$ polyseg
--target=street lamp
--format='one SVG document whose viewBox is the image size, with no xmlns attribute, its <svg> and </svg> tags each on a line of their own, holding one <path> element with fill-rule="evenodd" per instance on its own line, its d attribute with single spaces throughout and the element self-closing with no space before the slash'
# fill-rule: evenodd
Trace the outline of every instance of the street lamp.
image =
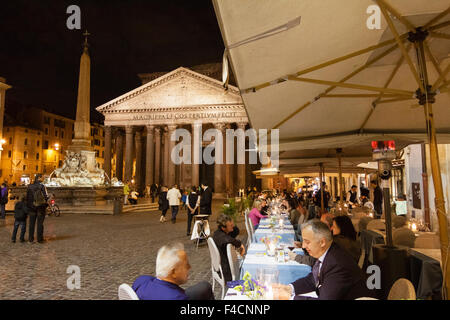
<svg viewBox="0 0 450 320">
<path fill-rule="evenodd" d="M 57 151 L 58 151 L 60 146 L 59 143 L 55 143 L 54 145 L 54 149 Z"/>
<path fill-rule="evenodd" d="M 6 140 L 5 139 L 1 139 L 0 142 L 0 151 L 3 151 L 3 145 L 6 144 Z"/>
</svg>

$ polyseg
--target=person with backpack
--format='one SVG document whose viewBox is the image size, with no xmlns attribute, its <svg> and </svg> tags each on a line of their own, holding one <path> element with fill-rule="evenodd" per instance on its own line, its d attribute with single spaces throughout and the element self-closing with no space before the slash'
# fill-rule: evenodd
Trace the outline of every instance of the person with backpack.
<svg viewBox="0 0 450 320">
<path fill-rule="evenodd" d="M 27 188 L 27 205 L 29 217 L 29 242 L 33 243 L 34 239 L 35 227 L 37 220 L 37 239 L 38 243 L 43 243 L 44 241 L 43 235 L 44 231 L 44 227 L 45 211 L 48 204 L 47 202 L 49 198 L 47 191 L 45 187 L 42 183 L 42 174 L 36 174 L 33 184 L 30 184 Z"/>
<path fill-rule="evenodd" d="M 163 186 L 162 185 L 161 190 L 159 197 L 158 203 L 159 205 L 159 210 L 161 210 L 161 214 L 160 221 L 162 223 L 166 221 L 165 216 L 169 208 L 169 202 L 167 198 L 167 194 L 168 190 L 167 187 Z"/>
<path fill-rule="evenodd" d="M 27 208 L 26 199 L 27 198 L 23 197 L 15 204 L 14 213 L 15 211 L 14 216 L 15 220 L 14 223 L 14 227 L 12 235 L 12 242 L 15 243 L 16 241 L 16 237 L 19 227 L 21 227 L 20 238 L 20 242 L 25 242 L 25 238 L 24 240 L 26 229 L 26 221 L 28 212 Z"/>
<path fill-rule="evenodd" d="M 5 207 L 8 201 L 8 189 L 6 183 L 2 183 L 0 193 L 0 201 L 1 219 L 5 219 L 6 216 Z"/>
</svg>

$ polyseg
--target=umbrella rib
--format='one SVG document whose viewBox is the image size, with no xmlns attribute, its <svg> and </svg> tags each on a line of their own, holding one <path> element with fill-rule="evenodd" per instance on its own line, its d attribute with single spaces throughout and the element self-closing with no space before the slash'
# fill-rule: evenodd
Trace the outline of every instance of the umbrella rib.
<svg viewBox="0 0 450 320">
<path fill-rule="evenodd" d="M 380 1 L 380 8 L 387 21 L 388 24 L 402 52 L 402 53 L 410 68 L 412 73 L 422 92 L 425 92 L 422 81 L 420 79 L 416 69 L 405 47 L 402 42 L 398 33 L 393 23 L 386 10 L 386 8 Z"/>
<path fill-rule="evenodd" d="M 446 27 L 450 25 L 450 20 L 446 21 L 442 23 L 432 26 L 427 29 L 429 31 L 433 31 Z"/>
<path fill-rule="evenodd" d="M 430 30 L 429 34 L 431 37 L 445 39 L 450 40 L 450 35 L 448 34 L 442 33 L 431 31 Z"/>
<path fill-rule="evenodd" d="M 352 53 L 339 57 L 309 68 L 300 71 L 296 73 L 297 76 L 312 72 L 329 66 L 349 59 L 366 53 L 386 46 L 392 44 L 396 43 L 396 39 L 391 39 L 380 43 Z M 285 78 L 280 78 L 273 81 L 267 82 L 242 90 L 245 93 L 254 92 L 274 84 L 280 83 L 285 81 Z M 408 37 L 408 33 L 400 35 L 400 39 L 404 40 Z"/>
<path fill-rule="evenodd" d="M 446 75 L 450 72 L 450 63 L 445 70 L 440 76 L 437 80 L 433 86 L 431 90 L 433 91 L 436 90 L 441 83 L 445 79 Z"/>
<path fill-rule="evenodd" d="M 425 42 L 423 43 L 424 47 L 424 48 L 432 63 L 437 72 L 438 72 L 439 76 L 443 78 L 446 83 L 446 79 L 443 73 L 431 51 L 427 43 Z"/>
<path fill-rule="evenodd" d="M 324 98 L 365 98 L 376 97 L 380 97 L 380 94 L 328 94 L 321 97 Z M 389 97 L 398 97 L 398 95 L 394 94 L 385 94 L 382 96 Z"/>
<path fill-rule="evenodd" d="M 379 5 L 384 7 L 396 17 L 398 18 L 398 19 L 409 31 L 414 32 L 416 31 L 416 27 L 406 18 L 402 16 L 401 15 L 397 10 L 384 0 L 375 0 Z"/>
<path fill-rule="evenodd" d="M 440 14 L 438 15 L 427 23 L 424 27 L 425 29 L 429 27 L 433 24 L 437 22 L 447 15 L 449 12 L 450 14 L 450 7 L 448 8 Z"/>
<path fill-rule="evenodd" d="M 384 87 L 387 88 L 397 73 L 403 62 L 404 58 L 403 54 L 402 54 L 399 59 L 396 65 L 385 84 Z M 360 129 L 361 134 L 363 130 L 374 111 L 376 106 L 376 103 L 380 100 L 383 95 L 383 93 L 381 93 L 376 100 L 372 103 L 372 107 L 363 123 L 360 128 Z M 411 44 L 409 44 L 407 49 L 408 53 L 411 48 Z"/>
<path fill-rule="evenodd" d="M 414 97 L 410 97 L 408 98 L 399 98 L 393 99 L 381 100 L 377 102 L 377 105 L 380 104 L 390 103 L 395 102 L 411 100 L 417 99 Z"/>
<path fill-rule="evenodd" d="M 368 67 L 369 66 L 382 58 L 397 48 L 397 45 L 394 45 L 376 57 L 369 61 L 363 66 L 359 68 L 340 80 L 340 82 L 344 82 Z M 302 106 L 280 122 L 275 126 L 274 125 L 273 129 L 279 128 L 282 125 L 287 121 L 306 108 L 313 103 L 309 101 L 303 105 Z M 336 88 L 336 86 L 331 86 L 328 88 L 317 97 L 316 97 L 314 101 L 316 101 Z"/>
<path fill-rule="evenodd" d="M 293 81 L 306 82 L 332 86 L 349 88 L 353 89 L 380 92 L 385 92 L 398 95 L 405 96 L 413 96 L 415 92 L 405 90 L 385 88 L 363 85 L 347 83 L 338 82 L 323 80 L 307 78 L 298 78 L 293 76 L 289 76 L 288 79 Z"/>
</svg>

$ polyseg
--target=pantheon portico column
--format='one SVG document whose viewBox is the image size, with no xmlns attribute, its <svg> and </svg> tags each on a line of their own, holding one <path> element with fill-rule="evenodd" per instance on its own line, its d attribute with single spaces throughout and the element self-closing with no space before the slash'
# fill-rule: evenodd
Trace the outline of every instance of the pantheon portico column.
<svg viewBox="0 0 450 320">
<path fill-rule="evenodd" d="M 237 169 L 238 169 L 237 173 L 238 183 L 238 188 L 241 189 L 245 189 L 246 177 L 245 153 L 245 139 L 244 139 L 242 144 L 238 143 L 237 148 L 237 153 L 238 157 L 237 157 L 239 160 L 239 154 L 243 152 L 244 163 L 242 164 L 237 163 Z M 246 123 L 237 123 L 238 129 L 242 129 L 245 132 Z"/>
<path fill-rule="evenodd" d="M 169 151 L 168 131 L 167 128 L 164 128 L 163 135 L 164 146 L 163 155 L 163 162 L 162 164 L 163 168 L 162 173 L 163 171 L 163 184 L 168 187 L 170 188 L 168 184 L 168 171 Z"/>
<path fill-rule="evenodd" d="M 116 176 L 118 180 L 123 181 L 123 135 L 121 129 L 117 129 L 116 144 L 116 149 L 115 147 L 116 153 Z"/>
<path fill-rule="evenodd" d="M 136 160 L 135 181 L 138 192 L 141 193 L 143 189 L 142 186 L 143 179 L 142 174 L 142 136 L 140 131 L 137 131 L 135 135 L 136 155 L 135 153 Z"/>
<path fill-rule="evenodd" d="M 153 139 L 154 135 L 153 130 L 154 132 L 154 126 L 150 125 L 146 126 L 147 132 L 146 153 L 146 165 L 145 186 L 150 185 L 155 182 L 153 170 L 154 170 L 154 150 L 155 145 Z"/>
<path fill-rule="evenodd" d="M 200 140 L 202 132 L 201 133 L 202 124 L 200 123 L 193 123 L 192 126 L 192 150 L 191 157 L 192 179 L 191 177 L 192 182 L 192 186 L 194 186 L 198 187 L 199 185 L 199 170 L 201 150 Z"/>
<path fill-rule="evenodd" d="M 104 142 L 105 140 L 104 159 L 104 166 L 103 168 L 108 178 L 111 179 L 111 153 L 112 133 L 112 127 L 110 126 L 105 126 L 104 129 L 105 135 Z"/>
<path fill-rule="evenodd" d="M 154 174 L 154 182 L 158 184 L 159 185 L 161 184 L 160 173 L 161 153 L 161 129 L 159 128 L 155 128 L 155 133 L 154 131 L 155 139 L 155 153 Z"/>
<path fill-rule="evenodd" d="M 222 123 L 217 123 L 213 126 L 219 131 L 222 138 L 215 141 L 215 154 L 214 177 L 214 190 L 216 195 L 224 192 L 225 182 L 223 178 L 223 164 L 225 159 L 223 150 L 224 136 L 224 131 L 225 125 Z"/>
<path fill-rule="evenodd" d="M 134 140 L 133 137 L 133 127 L 131 126 L 127 126 L 125 127 L 126 139 L 125 162 L 125 174 L 124 178 L 125 182 L 130 181 L 131 181 L 132 177 L 133 164 L 133 160 L 132 156 Z"/>
<path fill-rule="evenodd" d="M 175 164 L 171 157 L 172 151 L 175 147 L 176 140 L 174 142 L 171 138 L 175 131 L 177 127 L 176 125 L 169 125 L 168 128 L 168 136 L 167 138 L 169 143 L 168 146 L 168 188 L 172 187 L 175 183 L 175 179 L 176 175 L 175 170 Z"/>
</svg>

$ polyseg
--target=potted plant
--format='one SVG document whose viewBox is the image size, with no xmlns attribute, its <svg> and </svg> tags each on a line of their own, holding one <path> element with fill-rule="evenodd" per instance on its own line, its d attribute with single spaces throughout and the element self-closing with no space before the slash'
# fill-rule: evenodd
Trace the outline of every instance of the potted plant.
<svg viewBox="0 0 450 320">
<path fill-rule="evenodd" d="M 221 212 L 226 215 L 231 217 L 236 224 L 236 221 L 238 212 L 235 199 L 231 198 L 229 200 L 228 198 L 228 203 L 224 204 L 222 207 Z"/>
</svg>

